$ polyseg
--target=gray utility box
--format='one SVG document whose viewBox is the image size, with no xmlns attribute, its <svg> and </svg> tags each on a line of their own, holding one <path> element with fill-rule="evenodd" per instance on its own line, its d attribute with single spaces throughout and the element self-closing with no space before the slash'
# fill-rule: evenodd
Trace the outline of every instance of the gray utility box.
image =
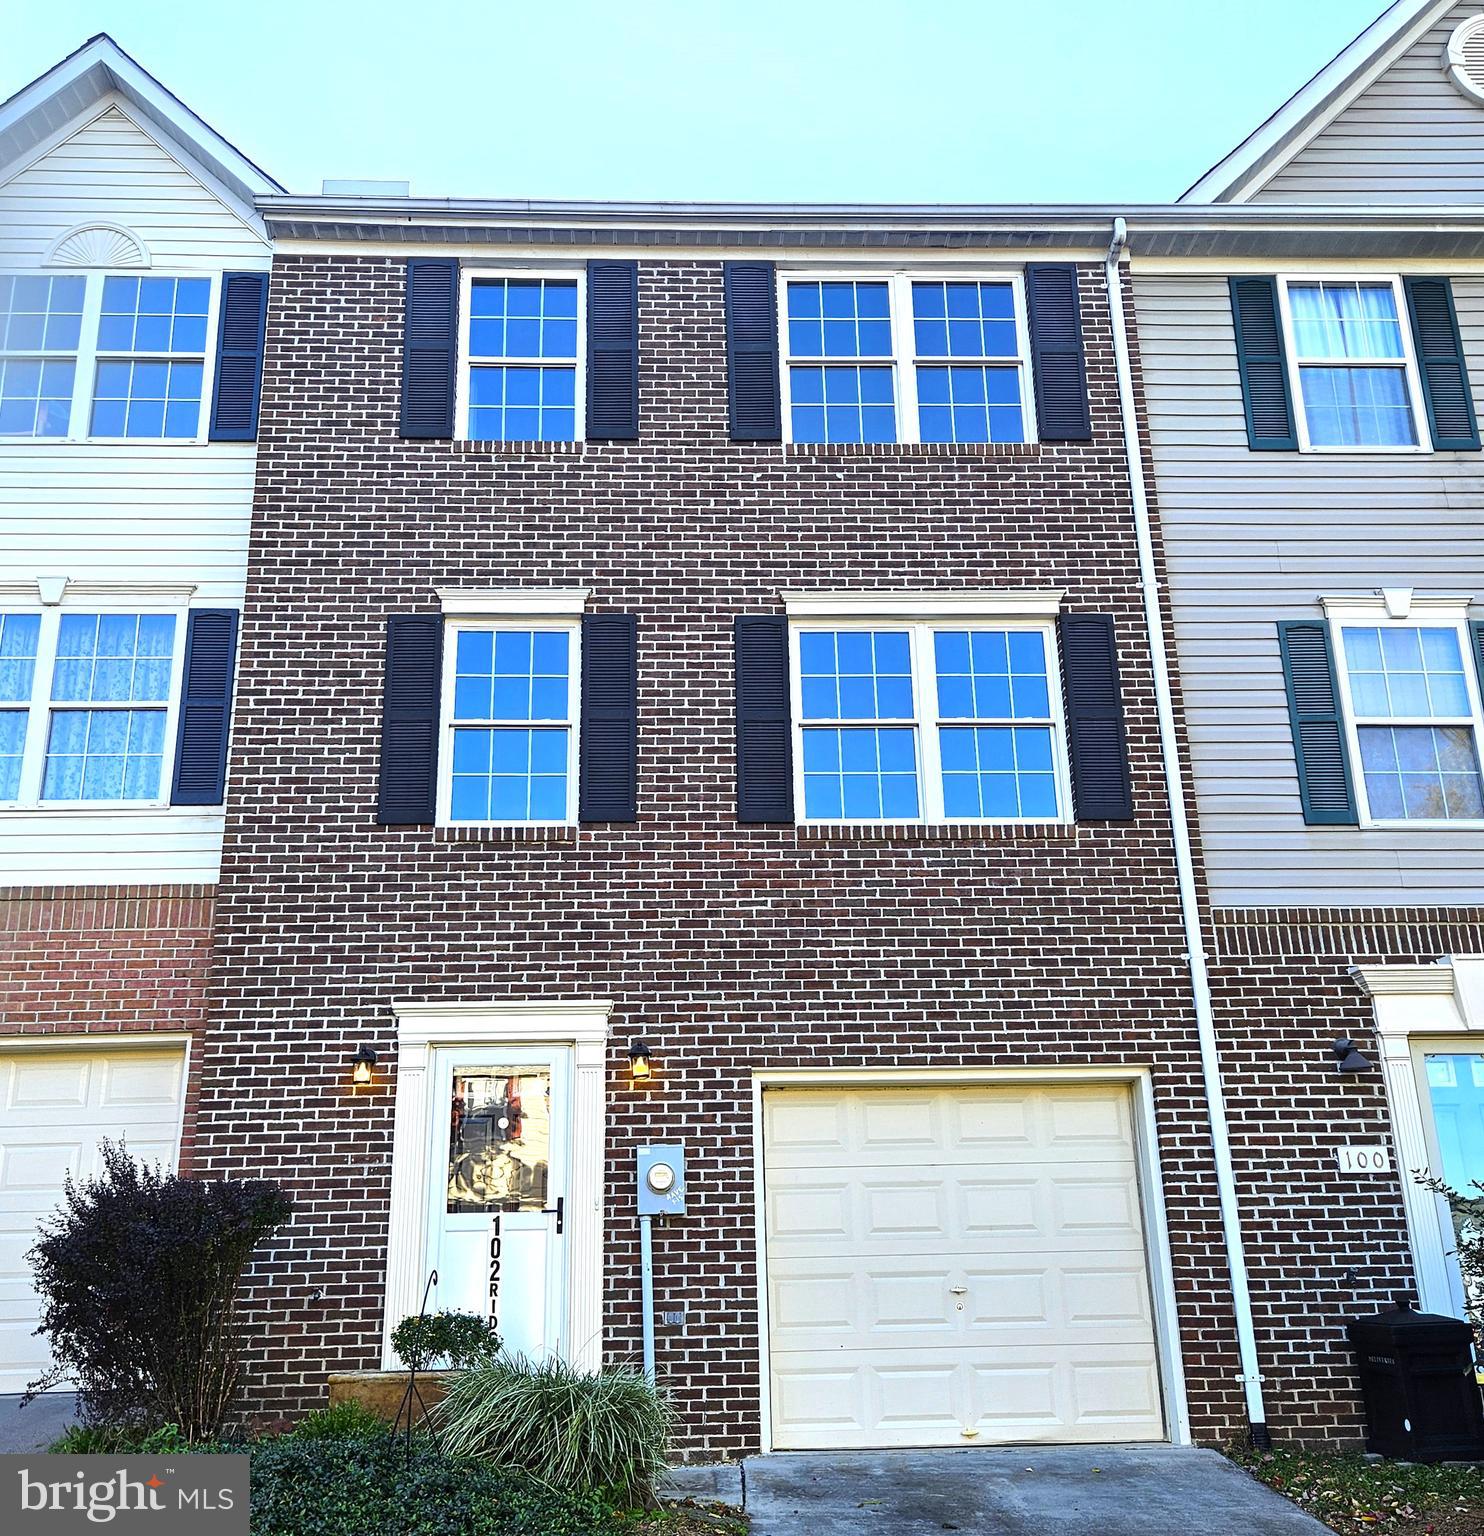
<svg viewBox="0 0 1484 1536">
<path fill-rule="evenodd" d="M 1409 1296 L 1397 1295 L 1395 1308 L 1348 1322 L 1347 1331 L 1356 1354 L 1367 1419 L 1367 1450 L 1374 1454 L 1416 1462 L 1484 1460 L 1484 1401 L 1475 1373 L 1470 1325 L 1455 1318 L 1414 1311 Z"/>
</svg>

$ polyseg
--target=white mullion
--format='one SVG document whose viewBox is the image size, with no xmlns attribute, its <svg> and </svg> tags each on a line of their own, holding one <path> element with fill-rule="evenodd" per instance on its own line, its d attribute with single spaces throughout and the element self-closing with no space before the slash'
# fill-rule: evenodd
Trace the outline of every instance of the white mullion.
<svg viewBox="0 0 1484 1536">
<path fill-rule="evenodd" d="M 909 629 L 909 645 L 913 664 L 914 710 L 916 732 L 919 742 L 919 819 L 929 824 L 946 820 L 938 728 L 928 724 L 937 720 L 935 648 L 932 625 L 918 624 Z"/>
<path fill-rule="evenodd" d="M 896 273 L 888 285 L 891 329 L 893 344 L 894 370 L 898 377 L 896 393 L 897 437 L 898 443 L 917 443 L 921 441 L 915 359 L 915 318 L 912 312 L 912 273 Z"/>
<path fill-rule="evenodd" d="M 89 436 L 91 425 L 91 407 L 97 360 L 97 342 L 100 323 L 102 292 L 106 274 L 94 271 L 86 276 L 71 408 L 66 436 L 70 440 L 83 440 Z"/>
</svg>

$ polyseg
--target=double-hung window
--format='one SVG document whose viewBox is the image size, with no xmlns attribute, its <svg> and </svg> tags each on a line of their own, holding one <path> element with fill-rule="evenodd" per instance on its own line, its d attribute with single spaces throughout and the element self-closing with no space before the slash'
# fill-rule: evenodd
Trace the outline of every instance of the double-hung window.
<svg viewBox="0 0 1484 1536">
<path fill-rule="evenodd" d="M 1288 335 L 1289 366 L 1301 447 L 1312 449 L 1414 450 L 1427 447 L 1425 411 L 1400 280 L 1393 277 L 1349 279 L 1294 277 L 1281 280 Z"/>
<path fill-rule="evenodd" d="M 1019 277 L 936 276 L 895 273 L 877 277 L 785 275 L 781 285 L 784 405 L 788 439 L 797 443 L 993 443 L 1029 440 L 1029 361 L 1022 286 Z"/>
<path fill-rule="evenodd" d="M 447 623 L 444 652 L 444 741 L 441 753 L 440 821 L 459 824 L 568 823 L 575 819 L 576 803 L 580 628 L 575 624 L 526 624 L 461 620 Z"/>
<path fill-rule="evenodd" d="M 1484 820 L 1484 787 L 1480 767 L 1480 698 L 1470 664 L 1466 630 L 1461 623 L 1344 622 L 1337 622 L 1339 670 L 1343 679 L 1351 742 L 1364 820 L 1371 822 L 1450 822 Z"/>
<path fill-rule="evenodd" d="M 898 821 L 1061 821 L 1069 818 L 1068 776 L 1054 634 L 1049 622 L 931 622 L 794 624 L 796 802 L 805 821 L 843 822 Z"/>
<path fill-rule="evenodd" d="M 212 278 L 98 273 L 86 275 L 0 275 L 0 438 L 197 439 L 203 435 L 208 346 L 212 323 Z"/>
<path fill-rule="evenodd" d="M 466 274 L 466 354 L 461 383 L 467 420 L 467 437 L 474 440 L 560 442 L 580 439 L 583 425 L 582 280 L 581 274 L 493 274 L 474 269 Z"/>
<path fill-rule="evenodd" d="M 0 802 L 13 807 L 165 803 L 169 793 L 169 773 L 183 650 L 184 614 L 158 611 L 76 611 L 55 608 L 0 613 Z"/>
</svg>

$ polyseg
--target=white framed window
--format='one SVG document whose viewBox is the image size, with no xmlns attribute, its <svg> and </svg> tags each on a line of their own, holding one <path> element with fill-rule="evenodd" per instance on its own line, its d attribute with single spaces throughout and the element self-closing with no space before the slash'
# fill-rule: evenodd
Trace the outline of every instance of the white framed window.
<svg viewBox="0 0 1484 1536">
<path fill-rule="evenodd" d="M 796 813 L 800 822 L 1063 822 L 1070 819 L 1069 775 L 1054 625 L 1049 619 L 984 617 L 900 618 L 795 619 L 790 622 Z"/>
<path fill-rule="evenodd" d="M 569 824 L 576 822 L 581 630 L 578 621 L 508 618 L 446 617 L 439 778 L 438 822 L 451 825 Z"/>
<path fill-rule="evenodd" d="M 0 614 L 0 807 L 20 808 L 152 807 L 169 803 L 187 614 L 185 608 L 87 603 L 78 607 L 8 608 Z"/>
<path fill-rule="evenodd" d="M 1430 452 L 1427 418 L 1401 280 L 1395 276 L 1324 276 L 1292 275 L 1279 278 L 1280 305 L 1284 324 L 1290 387 L 1301 451 Z"/>
<path fill-rule="evenodd" d="M 1400 618 L 1355 607 L 1331 608 L 1330 621 L 1361 825 L 1446 826 L 1484 821 L 1484 778 L 1481 774 L 1480 745 L 1484 716 L 1465 618 L 1445 612 Z"/>
<path fill-rule="evenodd" d="M 585 273 L 580 269 L 497 269 L 465 267 L 461 276 L 461 342 L 457 410 L 464 437 L 475 441 L 581 441 L 585 426 Z"/>
<path fill-rule="evenodd" d="M 942 272 L 827 273 L 796 270 L 779 274 L 779 332 L 782 339 L 782 398 L 785 441 L 799 443 L 977 443 L 1033 441 L 1035 428 L 1023 282 L 1020 273 Z"/>
<path fill-rule="evenodd" d="M 210 275 L 149 273 L 0 273 L 0 439 L 203 441 L 210 388 L 207 363 L 215 342 L 217 279 Z"/>
</svg>

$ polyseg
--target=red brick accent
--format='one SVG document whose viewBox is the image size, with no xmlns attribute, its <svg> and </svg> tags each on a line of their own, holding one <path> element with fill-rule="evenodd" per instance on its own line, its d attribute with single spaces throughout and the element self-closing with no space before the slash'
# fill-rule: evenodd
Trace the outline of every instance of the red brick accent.
<svg viewBox="0 0 1484 1536">
<path fill-rule="evenodd" d="M 193 1143 L 201 1037 L 205 1027 L 214 887 L 180 885 L 139 887 L 26 887 L 0 892 L 0 928 L 6 961 L 0 968 L 0 1048 L 6 1036 L 113 1036 L 161 1031 L 190 1033 L 195 1039 L 187 1091 L 181 1165 L 188 1166 Z"/>
<path fill-rule="evenodd" d="M 1101 269 L 1081 274 L 1095 442 L 1005 450 L 802 450 L 728 442 L 720 261 L 641 262 L 641 438 L 637 445 L 469 445 L 402 441 L 397 435 L 403 267 L 382 257 L 281 256 L 275 263 L 253 539 L 203 1102 L 202 1167 L 283 1178 L 299 1201 L 295 1223 L 258 1265 L 247 1305 L 262 1334 L 250 1367 L 255 1407 L 270 1417 L 322 1401 L 327 1372 L 376 1363 L 384 1275 L 393 1083 L 352 1100 L 347 1061 L 363 1040 L 392 1058 L 392 999 L 612 998 L 605 1318 L 609 1357 L 638 1352 L 633 1146 L 668 1136 L 687 1142 L 692 1215 L 658 1233 L 659 1304 L 688 1307 L 686 1333 L 661 1336 L 659 1364 L 679 1396 L 689 1452 L 712 1456 L 756 1447 L 760 1410 L 750 1080 L 754 1068 L 1141 1063 L 1152 1068 L 1192 1414 L 1201 1439 L 1232 1437 L 1242 1423 L 1233 1330 L 1170 846 Z M 1066 607 L 1115 615 L 1138 815 L 1133 824 L 1005 833 L 909 828 L 842 834 L 736 824 L 730 631 L 736 614 L 778 611 L 780 588 L 1063 587 Z M 638 614 L 640 661 L 639 821 L 569 836 L 472 838 L 373 824 L 385 615 L 435 607 L 435 586 L 590 586 L 593 608 Z M 662 1071 L 642 1094 L 627 1085 L 623 1053 L 636 1035 L 653 1043 Z"/>
</svg>

